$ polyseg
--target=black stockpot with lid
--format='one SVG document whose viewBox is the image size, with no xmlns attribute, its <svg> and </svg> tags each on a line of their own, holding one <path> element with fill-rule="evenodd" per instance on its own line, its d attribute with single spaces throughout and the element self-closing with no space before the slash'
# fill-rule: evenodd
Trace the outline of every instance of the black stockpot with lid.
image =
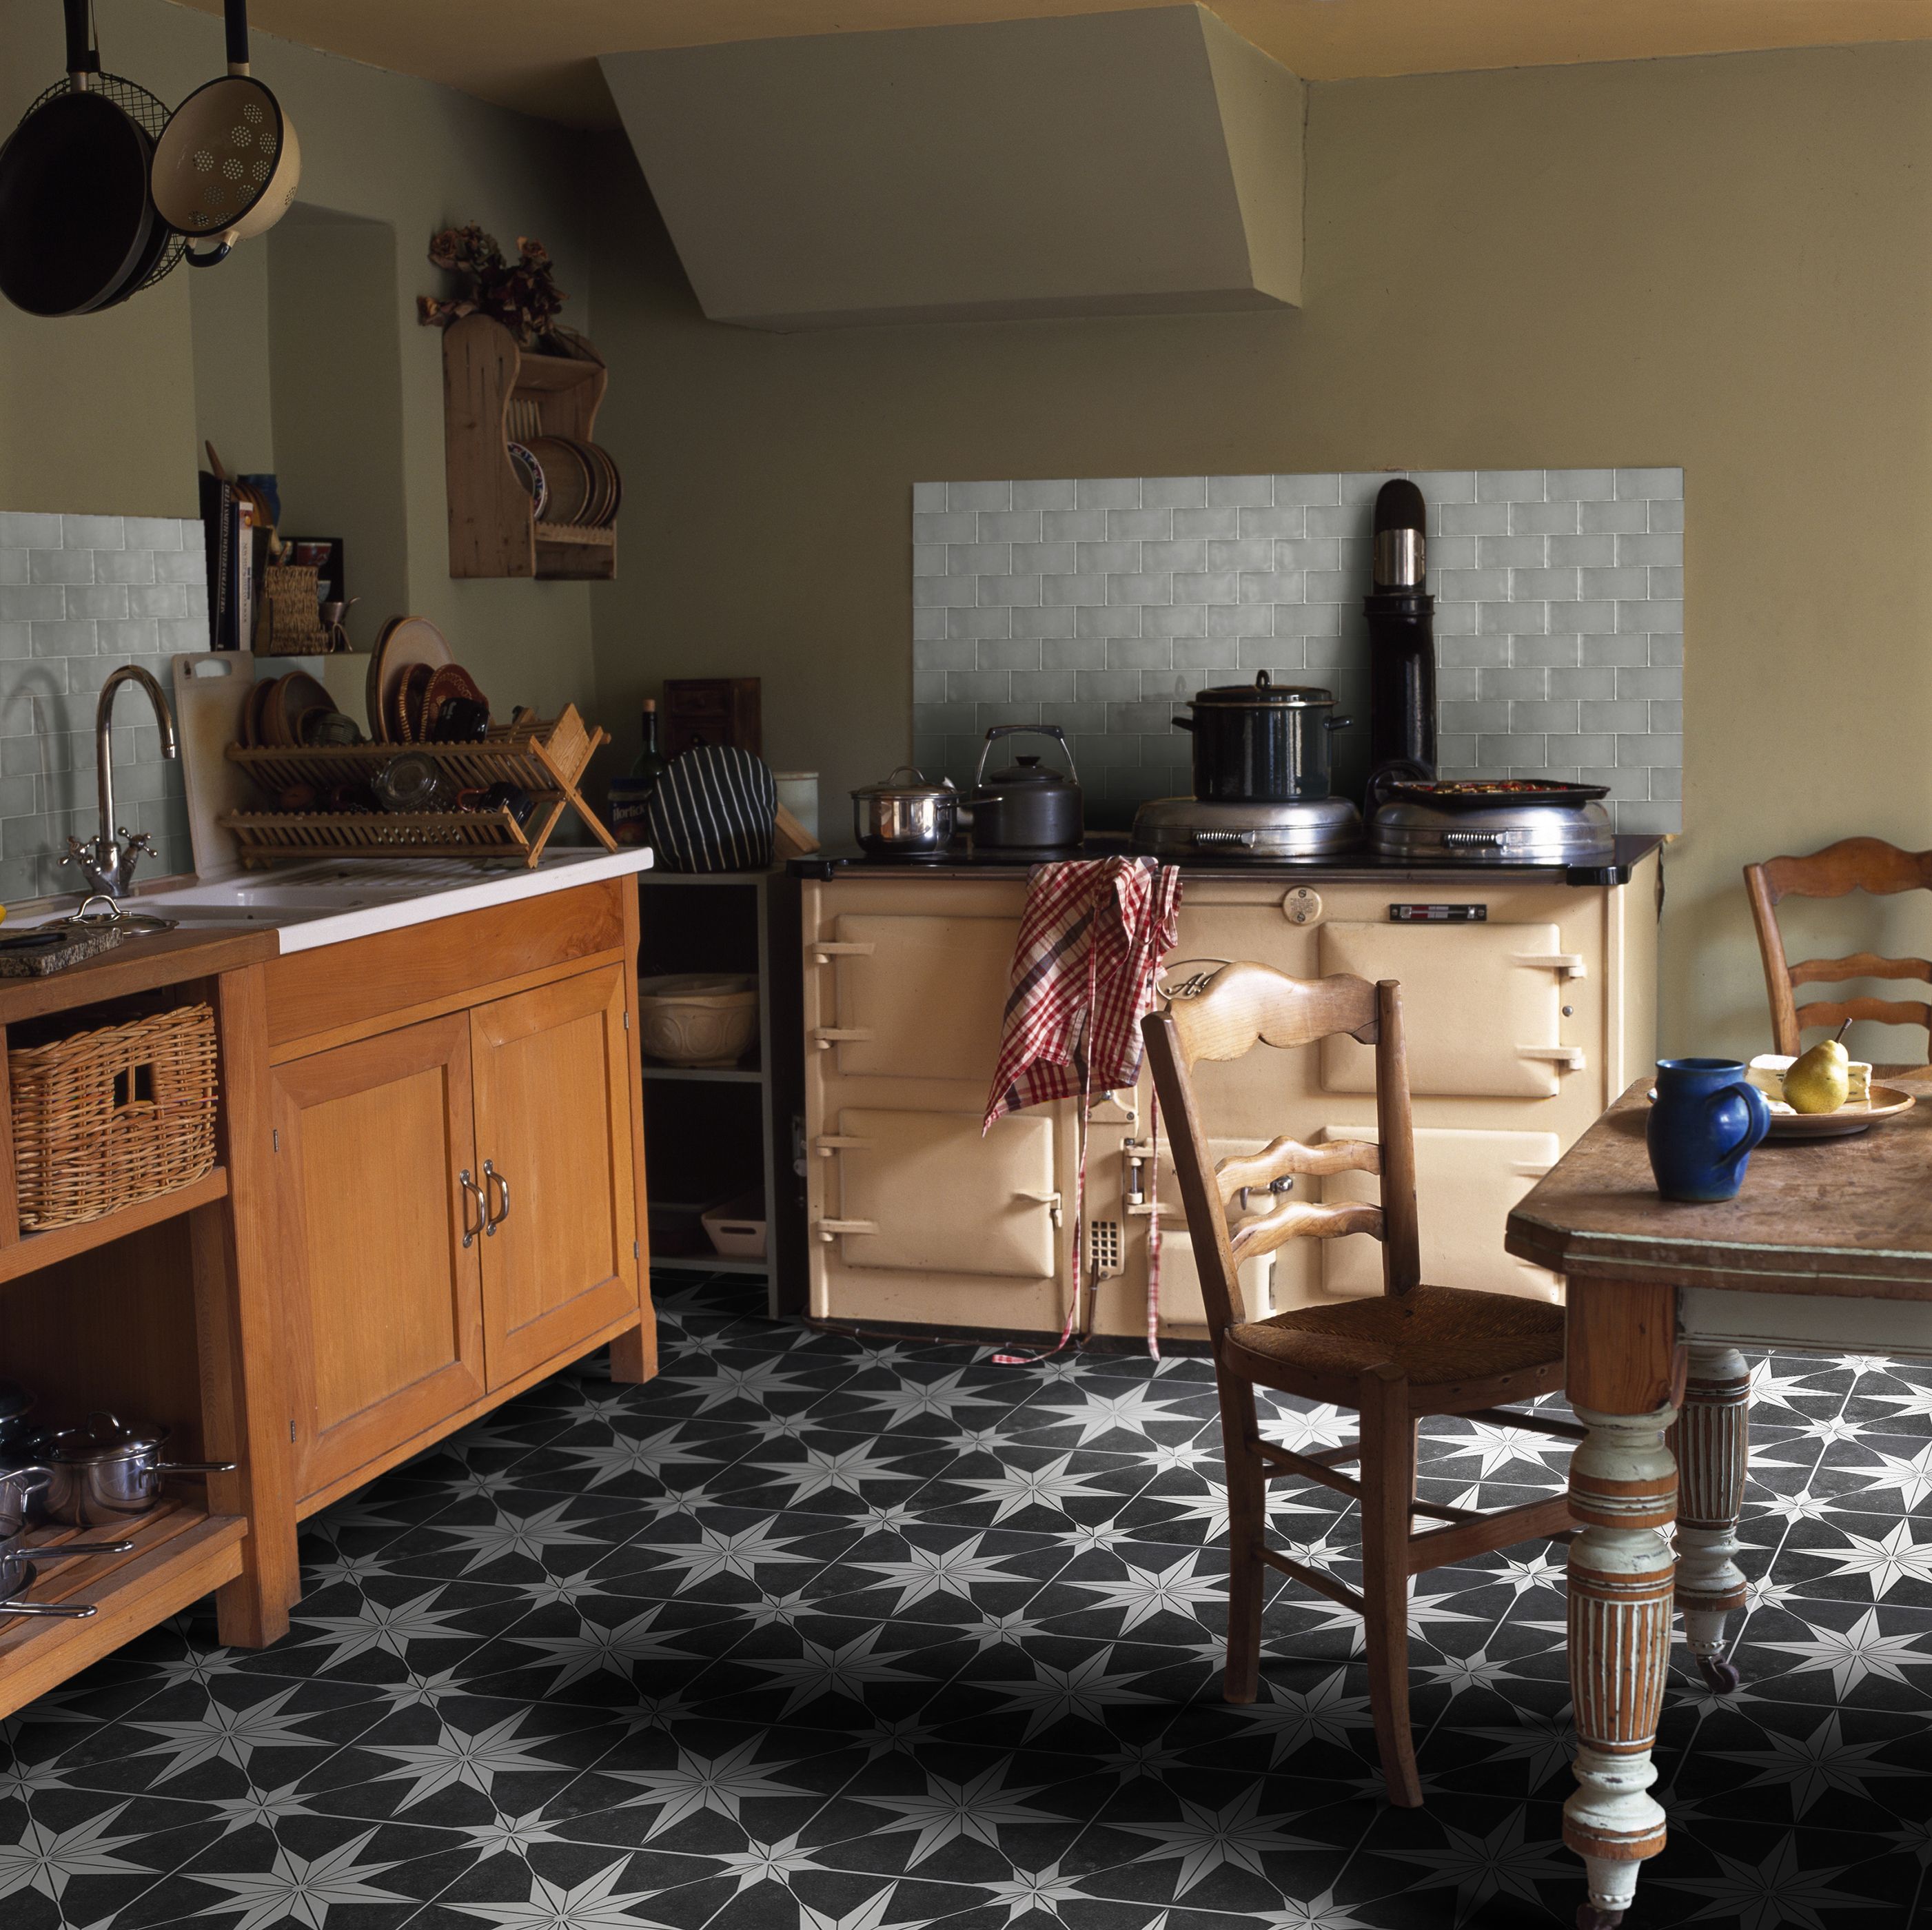
<svg viewBox="0 0 1932 1930">
<path fill-rule="evenodd" d="M 1349 726 L 1352 719 L 1330 716 L 1336 701 L 1330 691 L 1315 686 L 1277 686 L 1264 669 L 1251 684 L 1216 686 L 1200 691 L 1189 701 L 1195 715 L 1174 719 L 1176 728 L 1192 732 L 1193 795 L 1202 802 L 1279 802 L 1327 799 L 1332 788 L 1330 734 Z"/>
</svg>

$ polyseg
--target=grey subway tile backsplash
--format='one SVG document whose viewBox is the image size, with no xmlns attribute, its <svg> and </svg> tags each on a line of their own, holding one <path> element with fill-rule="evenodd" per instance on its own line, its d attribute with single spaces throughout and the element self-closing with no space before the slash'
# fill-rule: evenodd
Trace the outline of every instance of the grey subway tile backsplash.
<svg viewBox="0 0 1932 1930">
<path fill-rule="evenodd" d="M 92 720 L 99 686 L 114 670 L 131 661 L 170 689 L 170 657 L 208 647 L 202 529 L 198 520 L 0 511 L 0 899 L 14 901 L 76 891 L 79 875 L 59 864 L 69 835 L 86 840 L 97 830 Z M 112 734 L 118 814 L 128 830 L 147 831 L 158 850 L 147 875 L 187 872 L 193 864 L 178 764 L 161 760 L 158 731 L 133 724 L 137 713 L 131 699 Z"/>
<path fill-rule="evenodd" d="M 1371 505 L 1392 472 L 922 482 L 914 488 L 915 667 L 946 674 L 945 700 L 920 703 L 915 755 L 961 784 L 970 779 L 983 730 L 993 722 L 1058 722 L 1075 740 L 1096 823 L 1124 823 L 1137 803 L 1186 788 L 1187 740 L 1172 727 L 1176 702 L 1206 683 L 1250 680 L 1258 671 L 1330 688 L 1355 727 L 1336 738 L 1338 781 L 1359 783 L 1366 753 L 1367 638 L 1360 601 L 1369 589 Z M 1683 472 L 1678 468 L 1412 472 L 1426 502 L 1441 691 L 1438 749 L 1444 774 L 1551 776 L 1610 784 L 1612 812 L 1622 830 L 1681 829 Z M 79 614 L 14 611 L 7 599 L 62 586 L 7 574 L 8 520 L 0 517 L 0 677 L 12 648 L 5 632 Z M 134 581 L 100 566 L 86 583 Z M 14 548 L 47 548 L 36 527 Z"/>
</svg>

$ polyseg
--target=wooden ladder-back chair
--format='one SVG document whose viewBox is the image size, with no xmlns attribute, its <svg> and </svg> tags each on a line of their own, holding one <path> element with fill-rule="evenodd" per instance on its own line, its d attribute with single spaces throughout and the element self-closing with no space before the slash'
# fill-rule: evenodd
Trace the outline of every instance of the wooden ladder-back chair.
<svg viewBox="0 0 1932 1930">
<path fill-rule="evenodd" d="M 1390 1799 L 1410 1808 L 1422 1802 L 1408 1716 L 1407 1585 L 1412 1575 L 1528 1539 L 1564 1535 L 1574 1527 L 1564 1495 L 1487 1515 L 1416 1499 L 1417 1424 L 1430 1414 L 1481 1419 L 1580 1440 L 1581 1427 L 1538 1414 L 1498 1412 L 1502 1403 L 1555 1391 L 1563 1385 L 1564 1314 L 1549 1302 L 1420 1282 L 1412 1124 L 1398 985 L 1342 975 L 1298 981 L 1256 963 L 1235 963 L 1176 993 L 1143 1026 L 1195 1250 L 1216 1363 L 1229 1508 L 1230 1589 L 1224 1699 L 1246 1703 L 1257 1694 L 1264 1566 L 1287 1575 L 1364 1616 L 1373 1724 Z M 1375 1047 L 1379 1143 L 1342 1140 L 1316 1147 L 1280 1137 L 1262 1151 L 1214 1164 L 1190 1074 L 1196 1063 L 1239 1059 L 1258 1044 L 1297 1049 L 1340 1033 Z M 1383 1294 L 1308 1307 L 1253 1322 L 1241 1317 L 1238 1267 L 1297 1238 L 1330 1238 L 1362 1232 L 1382 1241 Z M 1362 1590 L 1276 1553 L 1266 1542 L 1266 1486 L 1277 1480 L 1314 1481 L 1358 1500 L 1362 1513 Z M 1300 1454 L 1260 1438 L 1254 1390 L 1258 1385 L 1358 1411 L 1359 1439 L 1314 1454 Z M 1227 1206 L 1244 1188 L 1265 1189 L 1281 1178 L 1353 1171 L 1380 1175 L 1382 1203 L 1316 1204 L 1290 1197 L 1228 1228 Z M 1448 1524 L 1416 1532 L 1410 1523 L 1418 1514 Z M 1336 1471 L 1357 1462 L 1358 1480 Z"/>
<path fill-rule="evenodd" d="M 1893 1001 L 1865 997 L 1796 1004 L 1796 987 L 1811 983 L 1841 984 L 1862 978 L 1932 982 L 1932 962 L 1917 959 L 1891 959 L 1868 953 L 1787 964 L 1774 908 L 1784 897 L 1838 898 L 1856 889 L 1873 895 L 1892 895 L 1913 889 L 1932 889 L 1932 851 L 1908 853 L 1874 837 L 1846 839 L 1806 857 L 1781 857 L 1744 867 L 1744 877 L 1762 958 L 1776 1052 L 1793 1056 L 1804 1051 L 1800 1034 L 1807 1028 L 1838 1028 L 1852 1019 L 1925 1027 L 1932 1053 L 1932 1005 L 1922 1001 Z"/>
</svg>

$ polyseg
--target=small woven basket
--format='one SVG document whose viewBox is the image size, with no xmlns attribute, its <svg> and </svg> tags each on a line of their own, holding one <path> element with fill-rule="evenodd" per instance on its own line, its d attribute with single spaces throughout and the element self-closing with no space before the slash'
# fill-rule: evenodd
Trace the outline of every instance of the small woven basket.
<svg viewBox="0 0 1932 1930">
<path fill-rule="evenodd" d="M 26 1232 L 92 1221 L 124 1206 L 189 1184 L 210 1169 L 214 1160 L 217 1091 L 217 1042 L 211 1007 L 202 1003 L 10 1052 L 8 1061 L 20 1229 Z"/>
</svg>

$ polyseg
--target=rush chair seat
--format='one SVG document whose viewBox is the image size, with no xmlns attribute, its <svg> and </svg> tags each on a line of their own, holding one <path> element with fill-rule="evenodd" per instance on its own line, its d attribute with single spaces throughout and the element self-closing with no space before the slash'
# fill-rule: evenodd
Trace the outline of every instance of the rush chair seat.
<svg viewBox="0 0 1932 1930">
<path fill-rule="evenodd" d="M 1852 980 L 1875 979 L 1932 982 L 1932 961 L 1882 957 L 1869 953 L 1787 963 L 1774 908 L 1784 897 L 1838 898 L 1856 889 L 1873 895 L 1892 895 L 1913 889 L 1932 889 L 1932 851 L 1909 854 L 1874 837 L 1846 839 L 1806 857 L 1781 857 L 1744 866 L 1744 873 L 1762 959 L 1777 1052 L 1792 1056 L 1802 1052 L 1802 1031 L 1806 1028 L 1838 1028 L 1852 1019 L 1926 1028 L 1932 1052 L 1932 1006 L 1922 1001 L 1888 1001 L 1867 997 L 1796 1004 L 1795 988 L 1807 983 L 1843 984 Z"/>
<path fill-rule="evenodd" d="M 1431 1414 L 1483 1419 L 1577 1441 L 1581 1427 L 1535 1413 L 1500 1411 L 1502 1403 L 1556 1391 L 1563 1385 L 1564 1316 L 1558 1306 L 1507 1295 L 1426 1285 L 1420 1281 L 1413 1134 L 1398 985 L 1345 976 L 1298 981 L 1256 963 L 1234 963 L 1181 989 L 1142 1028 L 1194 1247 L 1216 1368 L 1229 1510 L 1230 1585 L 1223 1696 L 1229 1703 L 1252 1702 L 1258 1692 L 1264 1568 L 1289 1576 L 1364 1616 L 1372 1718 L 1384 1781 L 1391 1802 L 1412 1808 L 1422 1802 L 1408 1715 L 1407 1586 L 1412 1574 L 1531 1539 L 1564 1537 L 1574 1527 L 1564 1495 L 1489 1514 L 1420 1501 L 1415 1495 L 1417 1424 Z M 1378 1143 L 1345 1140 L 1313 1147 L 1281 1137 L 1258 1153 L 1214 1163 L 1190 1072 L 1201 1061 L 1235 1061 L 1258 1046 L 1298 1049 L 1342 1032 L 1375 1048 Z M 1358 1232 L 1382 1240 L 1384 1293 L 1250 1320 L 1240 1318 L 1239 1265 L 1298 1238 L 1334 1238 Z M 1265 1487 L 1284 1479 L 1312 1480 L 1359 1501 L 1364 1583 L 1359 1592 L 1267 1546 Z M 1254 1389 L 1259 1385 L 1358 1411 L 1359 1439 L 1315 1454 L 1300 1454 L 1260 1438 Z M 1227 1206 L 1238 1195 L 1288 1177 L 1352 1171 L 1379 1174 L 1382 1203 L 1315 1204 L 1289 1197 L 1228 1227 Z M 1416 1515 L 1447 1524 L 1415 1532 Z M 1358 1463 L 1359 1479 L 1336 1471 Z"/>
</svg>

